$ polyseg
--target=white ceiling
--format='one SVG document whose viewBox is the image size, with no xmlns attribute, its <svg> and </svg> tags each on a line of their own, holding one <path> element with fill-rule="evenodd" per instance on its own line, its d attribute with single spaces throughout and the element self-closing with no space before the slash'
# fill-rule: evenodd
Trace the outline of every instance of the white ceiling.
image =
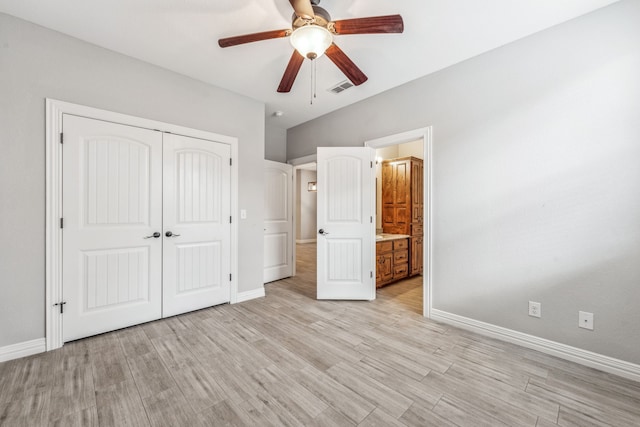
<svg viewBox="0 0 640 427">
<path fill-rule="evenodd" d="M 317 60 L 317 97 L 310 106 L 311 80 L 311 64 L 306 60 L 290 93 L 280 95 L 276 90 L 292 52 L 288 39 L 275 39 L 222 49 L 217 46 L 218 38 L 269 30 L 290 28 L 292 11 L 288 0 L 0 0 L 0 11 L 47 27 L 89 42 L 261 101 L 266 104 L 266 119 L 276 126 L 284 128 L 291 127 L 482 53 L 617 1 L 616 0 L 408 0 L 391 2 L 386 0 L 322 0 L 320 5 L 328 10 L 333 20 L 400 13 L 404 17 L 405 29 L 403 34 L 337 36 L 334 41 L 370 77 L 366 83 L 336 95 L 326 90 L 347 78 L 324 56 Z M 274 117 L 274 111 L 283 111 L 282 117 Z"/>
</svg>

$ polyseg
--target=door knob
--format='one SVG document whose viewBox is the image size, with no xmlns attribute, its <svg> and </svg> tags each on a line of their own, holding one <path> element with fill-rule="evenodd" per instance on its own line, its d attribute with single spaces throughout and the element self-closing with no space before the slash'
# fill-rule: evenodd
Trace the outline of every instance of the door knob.
<svg viewBox="0 0 640 427">
<path fill-rule="evenodd" d="M 175 234 L 170 231 L 167 231 L 165 234 L 166 237 L 177 237 L 181 235 L 179 234 Z"/>
<path fill-rule="evenodd" d="M 319 229 L 318 233 L 321 235 L 326 235 L 330 234 L 329 232 L 325 232 L 324 229 Z"/>
<path fill-rule="evenodd" d="M 154 238 L 158 238 L 162 235 L 161 234 L 160 232 L 155 232 L 151 235 L 143 237 L 145 238 L 144 239 Z"/>
</svg>

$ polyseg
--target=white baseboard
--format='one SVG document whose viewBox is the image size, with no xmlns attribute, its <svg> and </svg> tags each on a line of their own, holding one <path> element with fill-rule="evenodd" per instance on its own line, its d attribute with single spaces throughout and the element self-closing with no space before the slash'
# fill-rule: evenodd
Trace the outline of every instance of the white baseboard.
<svg viewBox="0 0 640 427">
<path fill-rule="evenodd" d="M 46 344 L 45 337 L 33 340 L 1 347 L 0 348 L 0 362 L 2 362 L 27 356 L 44 352 L 46 351 Z"/>
<path fill-rule="evenodd" d="M 240 303 L 246 301 L 247 301 L 258 298 L 265 297 L 265 290 L 263 285 L 262 287 L 255 290 L 243 292 L 237 294 L 235 303 Z"/>
<path fill-rule="evenodd" d="M 567 360 L 636 381 L 640 381 L 640 365 L 635 364 L 564 344 L 541 338 L 520 332 L 435 309 L 432 309 L 430 319 L 487 336 L 516 344 Z"/>
<path fill-rule="evenodd" d="M 313 243 L 317 242 L 317 239 L 303 239 L 299 240 L 296 240 L 296 243 L 301 244 L 309 243 Z"/>
</svg>

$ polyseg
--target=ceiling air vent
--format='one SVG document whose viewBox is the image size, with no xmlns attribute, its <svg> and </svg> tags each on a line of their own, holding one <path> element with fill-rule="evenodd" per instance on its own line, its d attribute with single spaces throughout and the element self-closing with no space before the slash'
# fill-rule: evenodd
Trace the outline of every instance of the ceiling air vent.
<svg viewBox="0 0 640 427">
<path fill-rule="evenodd" d="M 348 80 L 339 83 L 333 87 L 327 90 L 330 92 L 337 94 L 350 88 L 354 86 L 355 85 Z"/>
</svg>

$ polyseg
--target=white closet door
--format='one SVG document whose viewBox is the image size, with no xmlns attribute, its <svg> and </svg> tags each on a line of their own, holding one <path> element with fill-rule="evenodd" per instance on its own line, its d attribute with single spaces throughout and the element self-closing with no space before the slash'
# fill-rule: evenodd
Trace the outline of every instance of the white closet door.
<svg viewBox="0 0 640 427">
<path fill-rule="evenodd" d="M 63 115 L 63 128 L 65 139 L 63 149 L 63 263 L 64 327 L 63 340 L 68 341 L 160 318 L 161 314 L 162 208 L 162 134 L 154 131 L 69 115 Z"/>
<path fill-rule="evenodd" d="M 230 301 L 230 237 L 231 233 L 230 216 L 230 145 L 171 134 L 164 134 L 163 159 L 164 204 L 163 211 L 163 317 L 170 316 Z"/>
<path fill-rule="evenodd" d="M 375 150 L 365 147 L 318 147 L 317 152 L 317 222 L 318 230 L 317 257 L 317 299 L 375 300 L 375 225 L 373 219 L 375 211 L 375 193 L 374 188 L 375 172 L 373 165 Z"/>
<path fill-rule="evenodd" d="M 293 166 L 286 164 L 265 160 L 264 179 L 264 251 L 263 282 L 266 283 L 282 279 L 291 276 L 293 271 L 293 215 L 292 211 L 293 185 Z"/>
</svg>

